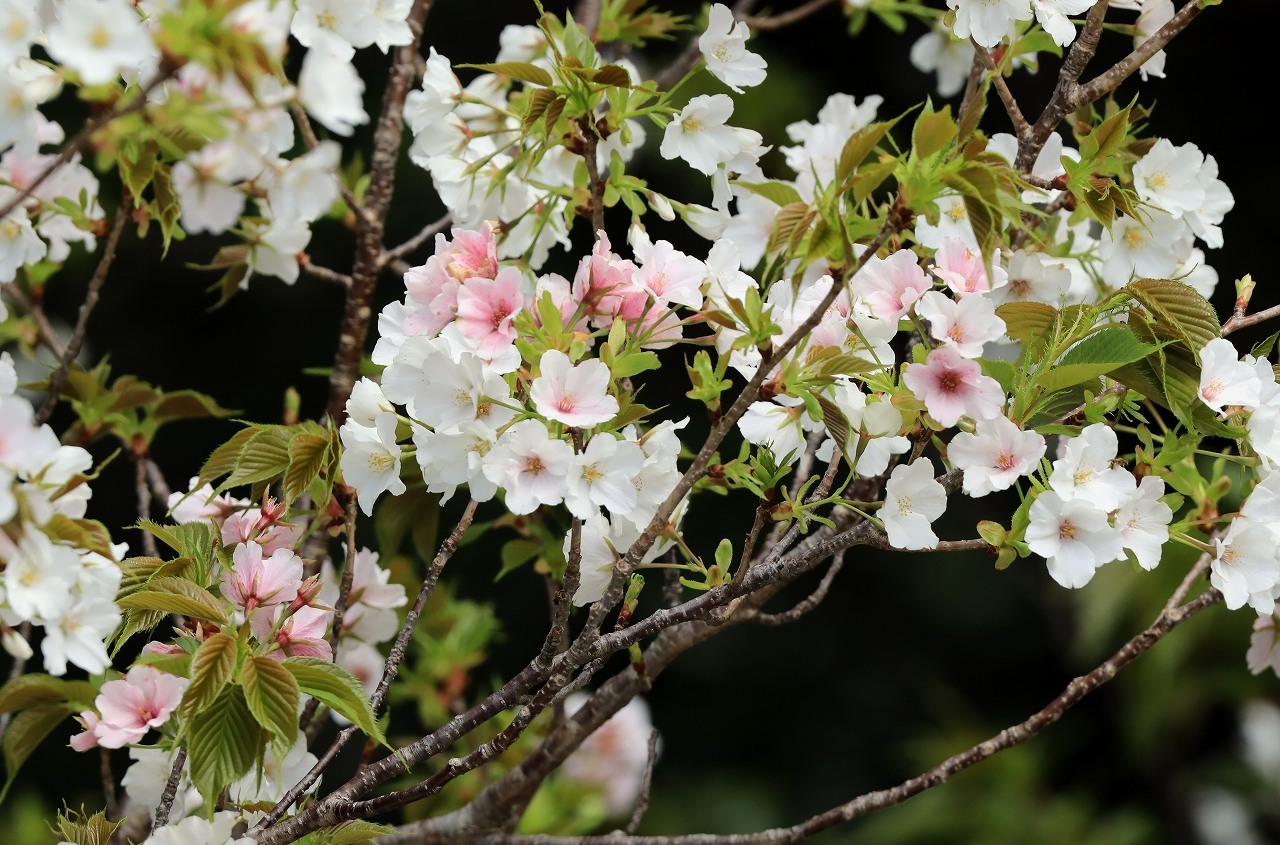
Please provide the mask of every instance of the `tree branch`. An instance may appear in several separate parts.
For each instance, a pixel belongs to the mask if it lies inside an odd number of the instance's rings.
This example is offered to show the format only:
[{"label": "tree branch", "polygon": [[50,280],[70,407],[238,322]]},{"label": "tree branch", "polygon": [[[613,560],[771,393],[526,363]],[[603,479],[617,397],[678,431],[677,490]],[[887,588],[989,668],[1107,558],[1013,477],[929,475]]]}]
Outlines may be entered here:
[{"label": "tree branch", "polygon": [[81,306],[73,333],[61,355],[59,365],[50,378],[49,392],[44,404],[34,418],[37,426],[47,421],[55,408],[73,362],[79,353],[85,337],[89,318],[98,301],[100,292],[116,254],[118,244],[129,216],[129,205],[131,201],[127,195],[121,199],[112,228],[105,243],[103,254],[89,284],[85,300]]},{"label": "tree branch", "polygon": [[380,268],[387,211],[394,191],[395,171],[402,140],[404,101],[413,82],[425,17],[431,4],[430,0],[415,0],[407,19],[413,34],[411,42],[396,49],[387,81],[381,112],[375,133],[369,184],[362,211],[357,211],[356,256],[351,275],[352,283],[348,289],[337,349],[329,382],[328,416],[337,424],[345,418],[345,405],[355,381],[372,313],[371,302]]},{"label": "tree branch", "polygon": [[954,775],[1002,751],[1027,741],[1060,719],[1070,708],[1113,678],[1120,669],[1139,657],[1180,624],[1223,598],[1217,590],[1210,590],[1189,603],[1162,613],[1148,628],[1128,641],[1107,660],[1090,672],[1071,681],[1059,696],[1027,719],[978,744],[950,757],[931,769],[894,787],[865,794],[792,826],[747,834],[699,834],[668,836],[634,836],[623,832],[585,837],[529,836],[456,830],[420,829],[381,841],[398,845],[444,845],[465,839],[468,845],[793,845],[834,826],[904,802],[920,793],[944,783]]},{"label": "tree branch", "polygon": [[384,267],[402,258],[448,227],[452,221],[452,213],[446,212],[443,216],[428,224],[414,236],[395,247],[384,252],[379,260],[379,268]]},{"label": "tree branch", "polygon": [[777,30],[799,22],[826,7],[835,4],[837,0],[811,0],[794,9],[773,15],[762,17],[744,15],[740,18],[747,23],[750,28],[761,31],[768,31]]},{"label": "tree branch", "polygon": [[175,799],[178,787],[187,756],[186,748],[180,746],[174,758],[170,774],[164,788],[160,801],[153,814],[152,832],[165,826],[168,822],[172,805]]},{"label": "tree branch", "polygon": [[1012,124],[1016,136],[1020,142],[1029,137],[1032,128],[1023,114],[1004,77],[990,53],[987,49],[971,39],[977,57],[982,63],[990,74],[990,78]]},{"label": "tree branch", "polygon": [[1206,8],[1197,0],[1187,0],[1172,19],[1140,44],[1124,58],[1089,82],[1078,87],[1071,103],[1070,111],[1097,100],[1112,91],[1178,35]]}]

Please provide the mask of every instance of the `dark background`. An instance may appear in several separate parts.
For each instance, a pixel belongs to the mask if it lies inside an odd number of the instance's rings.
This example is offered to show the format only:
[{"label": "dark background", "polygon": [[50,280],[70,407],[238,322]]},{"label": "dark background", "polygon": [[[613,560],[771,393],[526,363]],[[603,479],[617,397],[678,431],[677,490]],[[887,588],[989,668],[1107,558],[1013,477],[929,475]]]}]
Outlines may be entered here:
[{"label": "dark background", "polygon": [[[1113,563],[1082,591],[1062,591],[1034,558],[997,573],[984,555],[894,556],[854,549],[823,608],[783,629],[739,627],[676,663],[649,696],[664,741],[647,832],[744,831],[791,823],[870,789],[891,786],[1035,711],[1151,620],[1191,559],[1175,553],[1150,575]],[[1266,841],[1280,841],[1272,814],[1278,791],[1238,764],[1237,712],[1246,698],[1280,701],[1275,677],[1252,679],[1243,665],[1252,613],[1212,609],[1183,628],[1046,734],[937,790],[875,819],[823,835],[828,842],[1199,842],[1189,818],[1205,785],[1229,786],[1251,809]],[[331,364],[341,306],[340,289],[304,276],[295,287],[260,278],[222,309],[211,311],[213,275],[188,269],[213,255],[215,239],[192,236],[158,264],[156,235],[142,244],[129,234],[89,326],[88,362],[110,354],[113,368],[170,389],[200,389],[252,421],[278,421],[286,388],[299,390],[304,416],[319,416],[325,401],[326,380],[301,371]],[[1142,87],[1153,133],[1215,155],[1237,202],[1223,226],[1227,246],[1208,256],[1222,278],[1215,304],[1228,314],[1234,279],[1250,271],[1259,282],[1258,307],[1280,300],[1269,278],[1277,180],[1268,120],[1274,97],[1271,36],[1275,15],[1265,3],[1234,3],[1207,10],[1170,49],[1165,78]],[[810,119],[833,92],[884,96],[881,116],[896,115],[933,92],[933,80],[905,60],[920,26],[899,37],[876,21],[850,40],[842,15],[828,8],[800,25],[752,41],[769,63],[769,80],[740,99],[733,123],[758,129],[776,148],[789,122]],[[545,629],[545,592],[535,575],[523,571],[493,585],[498,563],[477,557],[450,568],[461,595],[495,603],[506,633],[488,669],[509,674],[527,661]],[[491,61],[504,23],[533,23],[533,4],[524,0],[440,1],[429,17],[426,41],[455,62]],[[100,802],[83,759],[51,740],[0,816],[67,799]],[[236,425],[225,421],[177,425],[159,435],[153,454],[177,490]],[[404,162],[392,209],[388,242],[406,238],[442,211],[425,174]],[[120,459],[96,483],[92,514],[117,527],[134,519],[130,467]],[[690,524],[718,529],[692,538],[708,553],[721,535],[741,541],[749,502],[715,498],[695,505]],[[46,298],[51,315],[72,322],[92,264],[86,256],[51,281]],[[974,518],[1005,518],[1013,506],[996,496],[955,505],[939,526],[942,537],[970,537]],[[333,220],[317,223],[310,253],[317,263],[348,270],[352,236]],[[1034,116],[1052,83],[1058,60],[1047,56],[1039,75],[1012,82],[1025,111]],[[656,180],[687,180],[691,171],[662,162],[656,154],[657,130],[650,128],[650,146],[638,170]],[[368,110],[376,116],[384,57],[365,50]],[[1128,51],[1128,37],[1110,34],[1090,74]],[[404,294],[396,279],[383,279],[377,306]],[[1008,129],[994,99],[984,126],[989,133]],[[777,151],[766,157],[765,171],[785,176]],[[623,242],[625,215],[611,216],[615,244]],[[677,245],[704,256],[707,243],[687,238]],[[816,574],[787,594],[798,599],[816,584]],[[676,198],[705,189],[700,176],[694,188],[672,187]],[[1132,81],[1117,96],[1125,103],[1136,91]],[[351,142],[367,151],[367,131]],[[665,389],[678,398],[678,374]]]}]

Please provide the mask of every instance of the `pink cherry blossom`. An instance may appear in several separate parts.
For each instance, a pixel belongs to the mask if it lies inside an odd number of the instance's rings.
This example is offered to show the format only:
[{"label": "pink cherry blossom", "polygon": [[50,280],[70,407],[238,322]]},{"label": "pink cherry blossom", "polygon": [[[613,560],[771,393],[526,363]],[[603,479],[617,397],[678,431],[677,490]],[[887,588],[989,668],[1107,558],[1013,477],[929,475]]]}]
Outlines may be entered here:
[{"label": "pink cherry blossom", "polygon": [[886,320],[897,320],[904,316],[914,302],[932,286],[928,277],[918,265],[916,255],[910,249],[900,249],[887,258],[871,257],[853,280],[855,293],[876,318]]},{"label": "pink cherry blossom", "polygon": [[557,350],[547,350],[540,360],[540,375],[532,381],[529,394],[538,413],[547,418],[578,428],[586,428],[607,422],[618,413],[619,406],[617,399],[608,394],[610,375],[608,366],[599,360],[592,359],[573,365],[566,354]]},{"label": "pink cherry blossom", "polygon": [[968,416],[976,420],[991,419],[1000,413],[1005,396],[998,382],[982,373],[979,363],[964,358],[950,347],[939,347],[930,352],[925,364],[907,365],[902,380],[910,390],[925,403],[928,413],[944,427],[954,426],[962,416]]},{"label": "pink cherry blossom", "polygon": [[935,254],[935,264],[929,266],[930,272],[942,281],[960,298],[968,294],[985,293],[1005,285],[1009,279],[1006,271],[997,265],[989,278],[980,253],[974,251],[959,238],[950,237],[945,239]]},{"label": "pink cherry blossom", "polygon": [[406,329],[414,336],[434,337],[453,320],[457,310],[460,282],[447,272],[439,255],[430,257],[424,265],[411,268],[405,272],[403,278],[407,293],[407,302],[419,306],[406,321]]},{"label": "pink cherry blossom", "polygon": [[262,547],[252,542],[238,544],[233,553],[233,567],[223,572],[220,585],[222,595],[247,614],[259,607],[267,607],[291,601],[296,597],[303,573],[302,560],[291,550],[281,548],[264,561]]},{"label": "pink cherry blossom", "polygon": [[244,542],[253,541],[261,547],[264,554],[270,555],[281,549],[291,549],[304,532],[304,526],[278,520],[279,514],[265,513],[259,508],[251,508],[229,516],[222,524],[220,531],[221,540],[224,545],[233,545]]},{"label": "pink cherry blossom", "polygon": [[274,618],[280,614],[256,614],[250,624],[254,633],[261,641],[274,643],[278,647],[270,650],[267,656],[280,661],[292,656],[311,657],[326,660],[332,659],[332,649],[326,639],[332,615],[332,610],[307,606],[298,608],[275,629]]},{"label": "pink cherry blossom", "polygon": [[602,326],[611,324],[613,317],[618,316],[631,320],[638,319],[648,303],[648,294],[633,285],[632,280],[638,269],[635,263],[613,253],[607,235],[601,230],[591,255],[583,258],[579,265],[573,284],[574,299],[585,303],[588,313],[608,318],[601,321]]},{"label": "pink cherry blossom", "polygon": [[486,220],[479,231],[452,228],[452,242],[441,233],[436,235],[435,248],[435,257],[439,258],[447,274],[460,282],[475,277],[494,279],[498,273],[498,264],[495,235],[491,225]]},{"label": "pink cherry blossom", "polygon": [[514,316],[525,307],[525,300],[521,289],[522,279],[519,269],[507,267],[499,271],[494,279],[475,277],[466,280],[458,293],[457,319],[462,335],[476,343],[480,354],[487,357],[514,342],[516,335]]},{"label": "pink cherry blossom", "polygon": [[696,309],[702,306],[701,284],[707,274],[706,264],[677,250],[667,241],[660,240],[655,243],[636,247],[637,258],[644,263],[632,278],[634,285],[648,294],[658,303],[677,303]]},{"label": "pink cherry blossom", "polygon": [[[91,719],[85,718],[86,727],[91,729],[99,745],[108,748],[117,748],[139,741],[149,729],[163,725],[181,700],[189,681],[145,665],[137,665],[130,669],[124,679],[106,682],[94,701],[101,718],[90,727]],[[78,743],[90,747],[83,739]]]}]

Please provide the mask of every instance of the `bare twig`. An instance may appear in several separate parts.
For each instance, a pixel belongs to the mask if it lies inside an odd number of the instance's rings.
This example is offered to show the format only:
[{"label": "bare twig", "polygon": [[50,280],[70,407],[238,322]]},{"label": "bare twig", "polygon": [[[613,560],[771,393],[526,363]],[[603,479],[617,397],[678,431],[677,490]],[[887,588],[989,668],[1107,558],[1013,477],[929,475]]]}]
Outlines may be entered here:
[{"label": "bare twig", "polygon": [[383,267],[405,256],[448,227],[452,221],[452,213],[446,212],[443,216],[428,224],[414,236],[399,245],[384,252],[379,259],[379,266]]},{"label": "bare twig", "polygon": [[657,756],[659,734],[657,730],[653,728],[648,739],[646,763],[637,802],[630,819],[623,831],[629,835],[633,835],[638,828],[649,806],[652,778]]},{"label": "bare twig", "polygon": [[990,78],[1012,124],[1017,138],[1021,141],[1029,136],[1031,127],[1023,114],[1004,77],[990,53],[986,48],[974,41],[973,45],[976,51],[976,55],[990,74]]},{"label": "bare twig", "polygon": [[1168,22],[1110,68],[1076,90],[1070,111],[1097,100],[1114,90],[1122,82],[1134,73],[1147,61],[1166,46],[1209,6],[1196,0],[1187,0]]},{"label": "bare twig", "polygon": [[[308,114],[299,101],[295,99],[290,102],[290,110],[300,131],[305,146],[310,150],[316,149],[320,142],[316,135]],[[363,214],[363,209],[358,199],[351,190],[344,184],[339,175],[338,179],[341,195],[348,206],[354,214],[359,215]]]},{"label": "bare twig", "polygon": [[597,240],[603,235],[604,223],[604,196],[605,182],[601,179],[598,167],[597,154],[599,139],[596,127],[589,119],[585,118],[581,121],[580,129],[585,139],[584,149],[581,154],[586,167],[590,200],[590,215],[593,239]]},{"label": "bare twig", "polygon": [[73,333],[59,359],[59,365],[50,378],[49,392],[44,404],[36,415],[35,420],[37,426],[47,421],[55,408],[73,362],[78,354],[85,338],[89,318],[98,301],[100,292],[115,257],[121,235],[130,216],[129,209],[130,200],[127,196],[122,198],[116,213],[115,221],[106,241],[102,256],[90,281],[84,302],[81,306]]},{"label": "bare twig", "polygon": [[[137,503],[137,512],[140,520],[150,520],[152,499],[151,488],[147,478],[146,457],[134,457],[135,477],[135,492]],[[150,532],[143,530],[141,534],[142,547],[146,556],[157,557],[158,553],[155,538]]]},{"label": "bare twig", "polygon": [[794,9],[773,15],[761,17],[745,15],[741,17],[752,29],[763,31],[770,31],[780,29],[799,22],[828,6],[835,5],[836,0],[811,0]]},{"label": "bare twig", "polygon": [[[299,267],[302,273],[318,279],[345,287],[350,287],[352,281],[351,276],[314,263],[308,259],[299,261]],[[307,258],[304,253],[301,259]]]},{"label": "bare twig", "polygon": [[120,806],[118,800],[115,779],[111,765],[110,750],[104,747],[99,746],[99,755],[100,775],[102,782],[106,815],[108,820],[116,820],[120,818]]},{"label": "bare twig", "polygon": [[158,830],[167,824],[186,760],[187,754],[185,747],[179,747],[174,759],[170,774],[165,786],[159,803],[154,811],[153,818],[152,831]]},{"label": "bare twig", "polygon": [[394,190],[396,165],[402,141],[404,103],[415,76],[416,63],[425,19],[431,4],[430,0],[414,0],[407,21],[413,33],[410,43],[401,46],[395,51],[385,88],[381,112],[375,131],[368,186],[362,212],[357,211],[356,255],[351,275],[352,283],[348,289],[337,349],[329,381],[328,416],[338,424],[345,418],[345,405],[356,379],[372,313],[371,302],[380,269],[386,218]]},{"label": "bare twig", "polygon": [[664,836],[634,836],[625,832],[583,837],[525,836],[502,833],[479,834],[472,830],[420,830],[395,837],[396,845],[442,845],[464,841],[470,845],[793,845],[832,827],[867,815],[875,811],[900,804],[921,793],[944,783],[954,775],[1002,751],[1026,742],[1060,719],[1073,706],[1113,678],[1120,669],[1139,657],[1180,624],[1223,598],[1217,590],[1210,590],[1188,603],[1160,615],[1148,628],[1128,641],[1107,660],[1090,672],[1071,681],[1059,696],[1027,719],[945,760],[929,770],[894,787],[867,793],[792,826],[745,834],[699,834]]},{"label": "bare twig", "polygon": [[817,588],[807,597],[786,611],[775,613],[756,613],[749,620],[755,623],[771,627],[789,624],[798,620],[818,606],[825,598],[836,577],[843,566],[845,551],[841,550],[834,555],[831,565],[824,574]]},{"label": "bare twig", "polygon": [[40,305],[34,301],[16,284],[5,284],[0,286],[0,290],[26,313],[35,322],[40,341],[59,359],[64,355],[65,346],[49,322]]},{"label": "bare twig", "polygon": [[1234,315],[1222,326],[1221,335],[1225,337],[1234,332],[1275,318],[1280,316],[1280,304],[1252,314],[1246,315]]},{"label": "bare twig", "polygon": [[149,457],[145,457],[141,460],[144,465],[152,492],[166,506],[171,495],[171,491],[159,467],[154,460]]}]

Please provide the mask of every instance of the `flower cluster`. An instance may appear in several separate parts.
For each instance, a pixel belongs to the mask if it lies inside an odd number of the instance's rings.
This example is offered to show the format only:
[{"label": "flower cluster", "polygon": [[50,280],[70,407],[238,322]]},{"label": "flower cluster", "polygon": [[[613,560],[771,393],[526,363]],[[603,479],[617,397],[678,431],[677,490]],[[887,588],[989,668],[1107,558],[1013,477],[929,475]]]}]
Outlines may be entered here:
[{"label": "flower cluster", "polygon": [[44,627],[41,645],[46,671],[55,675],[65,675],[69,663],[94,674],[104,671],[111,664],[104,643],[120,621],[120,613],[114,600],[122,575],[118,564],[127,547],[123,545],[82,548],[69,538],[82,536],[80,527],[92,492],[86,478],[94,460],[84,448],[62,445],[48,424],[35,425],[35,413],[28,399],[14,393],[13,365],[6,352],[0,364],[0,424],[0,586],[0,622],[5,650],[24,659],[32,655],[31,647],[15,628],[25,622]]},{"label": "flower cluster", "polygon": [[1114,431],[1102,423],[1085,427],[1079,436],[1066,441],[1060,458],[1054,461],[1048,488],[1039,494],[1032,505],[1025,539],[1030,549],[1046,558],[1050,575],[1063,586],[1077,588],[1087,584],[1101,565],[1121,558],[1129,551],[1140,566],[1149,571],[1159,564],[1163,547],[1168,540],[1173,511],[1161,498],[1166,490],[1163,480],[1153,476],[1142,477],[1140,484],[1133,474],[1113,463],[1117,459],[1118,439]]}]

